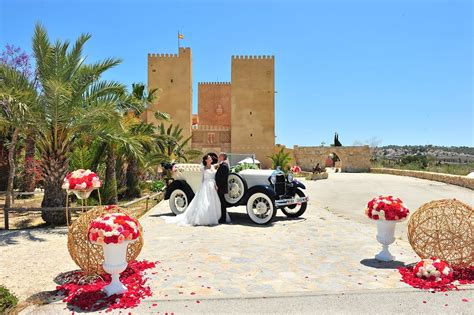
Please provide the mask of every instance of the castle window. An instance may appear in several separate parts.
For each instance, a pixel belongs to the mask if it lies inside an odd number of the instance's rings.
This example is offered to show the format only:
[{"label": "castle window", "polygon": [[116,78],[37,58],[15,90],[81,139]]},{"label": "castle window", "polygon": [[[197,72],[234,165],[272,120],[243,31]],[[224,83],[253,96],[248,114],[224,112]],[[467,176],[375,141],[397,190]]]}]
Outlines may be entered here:
[{"label": "castle window", "polygon": [[207,136],[207,143],[209,144],[213,144],[215,141],[215,133],[208,133]]},{"label": "castle window", "polygon": [[156,72],[156,69],[152,69],[152,72]]},{"label": "castle window", "polygon": [[250,112],[250,115],[252,115],[252,112]]},{"label": "castle window", "polygon": [[171,83],[173,83],[173,79],[171,79]]},{"label": "castle window", "polygon": [[252,137],[253,135],[251,132],[250,136]]}]

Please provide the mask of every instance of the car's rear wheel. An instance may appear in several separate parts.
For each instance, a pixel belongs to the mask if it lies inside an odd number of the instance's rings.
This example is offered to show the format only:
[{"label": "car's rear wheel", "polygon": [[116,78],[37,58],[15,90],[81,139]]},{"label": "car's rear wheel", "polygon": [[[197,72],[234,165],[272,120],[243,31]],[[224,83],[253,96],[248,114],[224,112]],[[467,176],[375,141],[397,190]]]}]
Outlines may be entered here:
[{"label": "car's rear wheel", "polygon": [[184,213],[188,206],[190,201],[191,201],[191,196],[188,194],[183,190],[179,188],[177,188],[170,194],[169,203],[171,211],[176,215],[178,215]]},{"label": "car's rear wheel", "polygon": [[228,192],[225,196],[225,198],[227,202],[230,206],[238,205],[238,204],[243,197],[247,189],[247,185],[245,181],[240,175],[234,173],[230,173],[228,177]]},{"label": "car's rear wheel", "polygon": [[272,221],[276,214],[276,209],[274,200],[266,194],[259,192],[252,194],[249,198],[247,202],[247,212],[251,220],[255,223],[261,225],[269,224]]},{"label": "car's rear wheel", "polygon": [[[293,218],[300,217],[306,210],[307,206],[307,202],[305,202],[300,204],[296,204],[284,207],[281,209],[284,214],[288,217]],[[305,197],[305,195],[300,189],[296,189],[295,196],[300,197]]]}]

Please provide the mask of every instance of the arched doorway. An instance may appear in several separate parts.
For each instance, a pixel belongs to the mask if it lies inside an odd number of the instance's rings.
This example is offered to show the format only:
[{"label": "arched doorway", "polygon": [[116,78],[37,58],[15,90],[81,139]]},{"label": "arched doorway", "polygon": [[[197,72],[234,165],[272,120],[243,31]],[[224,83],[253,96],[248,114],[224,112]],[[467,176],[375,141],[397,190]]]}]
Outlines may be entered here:
[{"label": "arched doorway", "polygon": [[325,161],[326,170],[328,170],[334,172],[341,172],[342,170],[342,163],[340,158],[335,152],[331,152],[327,157]]}]

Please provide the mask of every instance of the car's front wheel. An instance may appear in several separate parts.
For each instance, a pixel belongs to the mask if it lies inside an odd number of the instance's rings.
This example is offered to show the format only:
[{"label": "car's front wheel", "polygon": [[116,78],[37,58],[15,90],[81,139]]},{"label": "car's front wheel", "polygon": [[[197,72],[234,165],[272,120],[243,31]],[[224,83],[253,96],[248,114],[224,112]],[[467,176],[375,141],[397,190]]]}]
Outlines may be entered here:
[{"label": "car's front wheel", "polygon": [[269,224],[272,221],[276,214],[275,202],[271,197],[266,194],[261,192],[253,193],[249,198],[247,202],[247,212],[251,220],[255,223],[261,225]]},{"label": "car's front wheel", "polygon": [[[294,218],[300,217],[306,210],[307,206],[307,202],[303,202],[305,203],[296,204],[284,207],[281,209],[282,211],[287,217]],[[296,189],[295,196],[296,197],[305,197],[305,195],[300,189]]]},{"label": "car's front wheel", "polygon": [[228,192],[225,196],[225,198],[227,202],[230,206],[234,206],[239,204],[240,201],[243,197],[247,189],[247,185],[245,181],[240,175],[234,173],[230,173],[228,177]]},{"label": "car's front wheel", "polygon": [[178,215],[184,213],[188,206],[191,198],[190,197],[185,191],[179,188],[178,188],[172,191],[169,199],[169,203],[171,211],[176,215]]}]

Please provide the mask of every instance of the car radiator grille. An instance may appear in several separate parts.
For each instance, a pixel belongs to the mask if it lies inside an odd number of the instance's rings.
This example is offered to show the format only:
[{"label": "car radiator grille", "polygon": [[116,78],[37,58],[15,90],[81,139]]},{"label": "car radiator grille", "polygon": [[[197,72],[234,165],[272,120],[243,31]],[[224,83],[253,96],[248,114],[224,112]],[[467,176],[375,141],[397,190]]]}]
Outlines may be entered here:
[{"label": "car radiator grille", "polygon": [[285,195],[286,193],[286,182],[285,175],[281,174],[276,176],[275,191],[277,195]]}]

